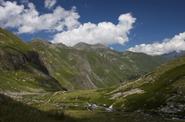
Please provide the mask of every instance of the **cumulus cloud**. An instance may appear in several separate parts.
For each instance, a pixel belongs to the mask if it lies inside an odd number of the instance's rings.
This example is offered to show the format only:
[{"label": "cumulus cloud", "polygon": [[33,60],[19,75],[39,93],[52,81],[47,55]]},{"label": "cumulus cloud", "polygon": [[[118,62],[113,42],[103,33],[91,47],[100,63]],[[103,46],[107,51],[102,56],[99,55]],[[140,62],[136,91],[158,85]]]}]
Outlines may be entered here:
[{"label": "cumulus cloud", "polygon": [[116,25],[110,22],[101,22],[97,24],[92,23],[90,22],[82,24],[77,28],[63,32],[59,33],[57,33],[52,41],[54,43],[62,43],[68,46],[73,46],[78,43],[81,42],[87,43],[90,44],[95,44],[100,43],[105,45],[116,44],[114,43],[123,44],[128,41],[128,35],[130,31],[133,27],[133,24],[136,20],[136,18],[132,17],[133,16],[129,13],[126,14],[123,14],[119,16],[118,20],[118,24],[116,24]]},{"label": "cumulus cloud", "polygon": [[51,8],[55,5],[57,1],[55,0],[45,0],[45,7],[49,9]]},{"label": "cumulus cloud", "polygon": [[6,1],[0,0],[0,26],[6,28],[16,28],[18,33],[31,33],[39,31],[57,31],[70,30],[79,26],[79,24],[80,24],[78,20],[80,16],[79,15],[76,11],[75,7],[74,7],[70,10],[66,10],[60,6],[55,8],[52,13],[50,13],[40,14],[36,9],[34,4],[29,2],[28,4],[28,8],[23,5],[18,5],[17,2]]},{"label": "cumulus cloud", "polygon": [[[117,43],[122,45],[129,40],[128,35],[134,24],[136,20],[130,13],[120,15],[118,19],[118,23],[116,24],[109,22],[104,21],[96,24],[90,22],[81,24],[79,21],[80,15],[76,12],[76,8],[72,6],[71,10],[66,10],[60,6],[55,7],[51,12],[42,14],[36,9],[35,5],[27,0],[21,0],[23,1],[27,1],[25,6],[24,4],[20,5],[15,1],[10,1],[0,0],[0,26],[4,28],[12,28],[16,30],[16,32],[20,34],[25,33],[32,33],[41,31],[54,32],[55,34],[51,41],[54,43],[62,43],[68,46],[73,46],[78,43],[82,42],[90,44],[94,44],[101,43],[99,44],[109,45]],[[56,0],[44,0],[46,8],[51,8],[56,4]]]},{"label": "cumulus cloud", "polygon": [[174,36],[174,37],[170,39],[166,39],[161,42],[162,43],[156,42],[152,44],[143,44],[137,45],[134,47],[127,49],[130,51],[136,52],[140,52],[145,53],[151,55],[160,55],[165,54],[176,51],[177,52],[184,51],[185,49],[185,32],[179,34]]}]

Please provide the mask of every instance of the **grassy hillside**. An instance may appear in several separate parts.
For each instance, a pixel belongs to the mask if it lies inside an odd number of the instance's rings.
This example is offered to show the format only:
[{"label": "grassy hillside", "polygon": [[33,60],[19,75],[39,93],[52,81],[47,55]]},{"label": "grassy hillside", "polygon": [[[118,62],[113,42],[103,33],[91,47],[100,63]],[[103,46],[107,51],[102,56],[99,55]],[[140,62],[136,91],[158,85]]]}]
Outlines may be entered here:
[{"label": "grassy hillside", "polygon": [[145,54],[139,53],[135,53],[129,52],[121,53],[111,50],[108,48],[99,44],[95,45],[89,45],[82,43],[77,44],[73,47],[67,47],[61,44],[52,44],[37,40],[30,43],[35,51],[38,52],[41,58],[48,70],[50,74],[68,89],[86,89],[95,88],[108,87],[113,85],[118,84],[127,80],[134,79],[138,77],[143,74],[147,73],[166,61],[165,59],[159,56],[150,56]]},{"label": "grassy hillside", "polygon": [[33,92],[31,91],[37,92],[51,90],[57,90],[62,89],[60,85],[55,79],[50,76],[46,68],[43,64],[39,57],[38,53],[33,51],[31,47],[23,42],[16,36],[5,30],[1,29],[0,30],[0,90],[3,91],[26,91]]},{"label": "grassy hillside", "polygon": [[142,77],[136,81],[123,84],[121,87],[117,88],[109,94],[113,97],[112,98],[117,101],[114,103],[115,107],[121,108],[126,110],[127,111],[131,111],[141,109],[141,110],[145,110],[154,111],[158,113],[161,113],[173,116],[179,116],[177,117],[181,118],[185,117],[183,116],[185,112],[185,61],[185,56],[180,58],[163,65],[155,70],[151,73]]}]

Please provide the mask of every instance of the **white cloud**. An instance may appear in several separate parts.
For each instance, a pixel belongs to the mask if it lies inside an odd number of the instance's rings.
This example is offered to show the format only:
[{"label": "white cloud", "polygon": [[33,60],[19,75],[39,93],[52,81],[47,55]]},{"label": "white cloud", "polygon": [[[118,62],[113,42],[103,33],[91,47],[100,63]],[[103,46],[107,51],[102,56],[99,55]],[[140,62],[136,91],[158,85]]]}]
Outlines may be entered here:
[{"label": "white cloud", "polygon": [[[23,33],[32,33],[40,31],[47,31],[56,33],[51,41],[54,43],[62,43],[68,46],[72,46],[80,42],[91,44],[102,43],[100,44],[108,45],[118,43],[124,45],[128,40],[128,35],[134,24],[136,20],[130,13],[120,15],[118,19],[118,23],[114,24],[110,22],[102,22],[95,24],[90,22],[82,24],[78,21],[80,15],[76,12],[76,8],[74,7],[70,10],[66,10],[60,6],[54,8],[52,11],[53,12],[41,14],[36,8],[34,4],[28,1],[27,4],[20,5],[16,2],[0,0],[0,26],[4,28],[11,28],[16,29],[16,32],[20,34]],[[55,1],[45,0],[45,4],[47,7],[51,7],[55,5]],[[22,1],[26,1],[28,0],[24,0]]]},{"label": "white cloud", "polygon": [[[131,30],[136,19],[129,13],[125,14],[123,14],[119,16],[118,21],[120,21],[116,25],[110,22],[101,22],[97,24],[92,23],[90,22],[82,24],[77,28],[63,32],[56,34],[53,40],[51,41],[54,43],[62,43],[68,46],[73,46],[78,43],[81,42],[87,43],[90,44],[95,44],[100,43],[106,45],[114,44],[116,43],[123,44],[128,41],[128,35],[130,30]],[[71,19],[70,21],[72,21]]]},{"label": "white cloud", "polygon": [[78,21],[79,17],[80,17],[76,10],[74,6],[71,10],[66,10],[60,6],[55,8],[52,13],[50,13],[40,14],[36,9],[33,3],[28,2],[28,7],[26,7],[23,5],[19,5],[15,2],[7,1],[0,0],[0,26],[6,28],[16,28],[18,33],[31,33],[39,31],[62,31],[66,29],[69,30],[78,27],[80,23]]},{"label": "white cloud", "polygon": [[45,7],[49,9],[51,8],[55,5],[57,1],[55,0],[45,0]]},{"label": "white cloud", "polygon": [[170,39],[166,39],[161,42],[162,43],[156,42],[152,44],[143,44],[137,45],[134,47],[127,49],[130,51],[137,52],[141,52],[151,55],[160,55],[165,54],[176,51],[177,52],[184,51],[185,49],[185,32],[181,33],[179,35],[175,35],[174,37]]}]

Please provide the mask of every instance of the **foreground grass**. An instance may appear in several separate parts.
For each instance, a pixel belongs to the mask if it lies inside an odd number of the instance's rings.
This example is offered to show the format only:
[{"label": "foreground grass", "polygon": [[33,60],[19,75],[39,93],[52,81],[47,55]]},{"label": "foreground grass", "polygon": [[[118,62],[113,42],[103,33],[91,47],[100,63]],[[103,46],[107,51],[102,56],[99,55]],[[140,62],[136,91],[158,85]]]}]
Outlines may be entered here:
[{"label": "foreground grass", "polygon": [[73,118],[73,122],[185,122],[182,120],[168,120],[163,118],[159,116],[146,114],[147,113],[137,112],[132,112],[128,113],[120,112],[93,112],[85,110],[69,110],[65,112],[65,116],[66,115]]},{"label": "foreground grass", "polygon": [[27,105],[23,104],[19,102],[17,102],[10,98],[6,96],[2,95],[0,95],[0,122],[58,122],[64,118],[63,115],[63,114],[58,115],[47,112],[44,112],[36,109]]}]

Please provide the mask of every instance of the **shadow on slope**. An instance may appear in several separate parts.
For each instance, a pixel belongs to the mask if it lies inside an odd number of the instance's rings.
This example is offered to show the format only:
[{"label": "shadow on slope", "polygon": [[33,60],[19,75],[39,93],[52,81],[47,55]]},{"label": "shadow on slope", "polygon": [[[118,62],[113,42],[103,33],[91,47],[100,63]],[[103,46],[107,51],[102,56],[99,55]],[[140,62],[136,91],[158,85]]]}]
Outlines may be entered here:
[{"label": "shadow on slope", "polygon": [[63,120],[65,122],[64,118],[65,119],[68,119],[69,121],[70,122],[71,119],[66,117],[63,116],[65,115],[61,112],[62,113],[56,112],[45,112],[38,110],[37,109],[21,103],[14,100],[4,95],[0,94],[0,122],[61,122]]}]

